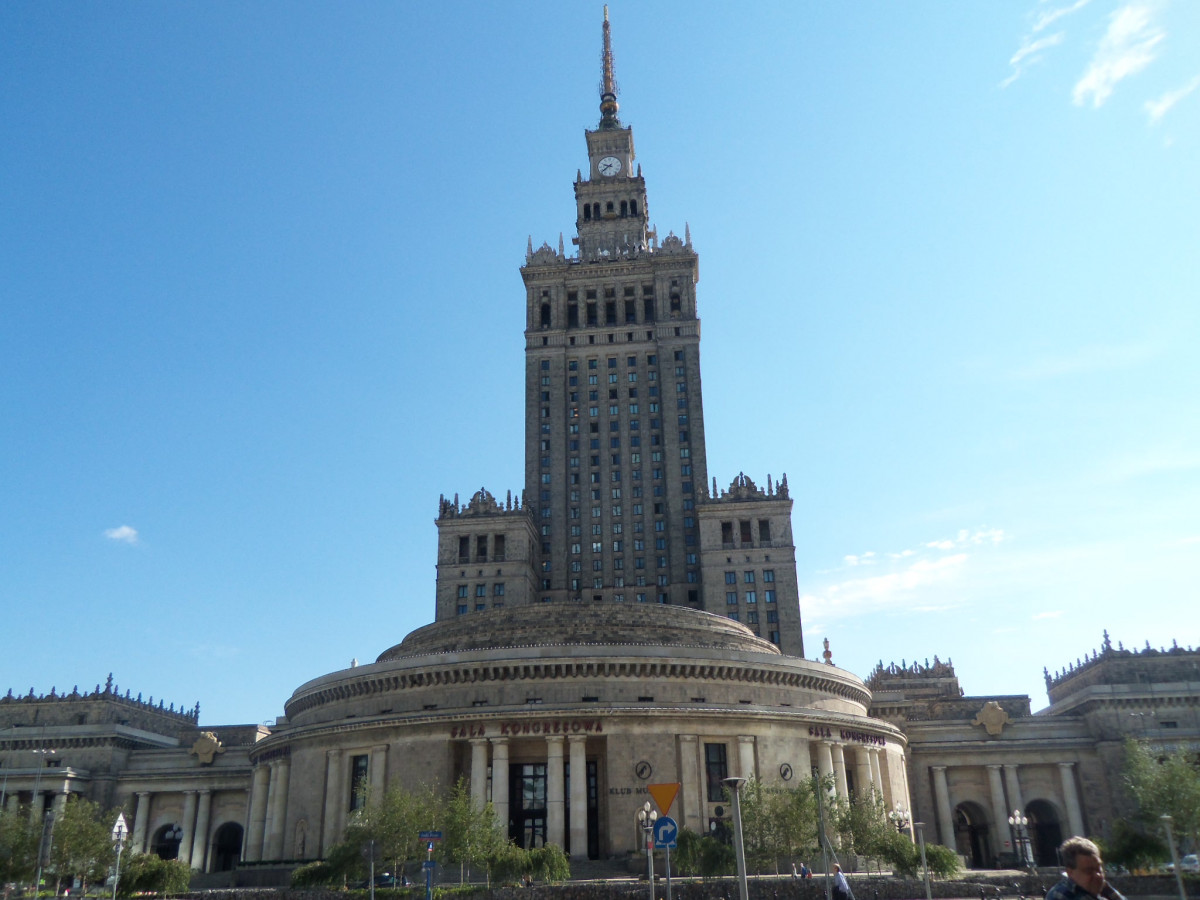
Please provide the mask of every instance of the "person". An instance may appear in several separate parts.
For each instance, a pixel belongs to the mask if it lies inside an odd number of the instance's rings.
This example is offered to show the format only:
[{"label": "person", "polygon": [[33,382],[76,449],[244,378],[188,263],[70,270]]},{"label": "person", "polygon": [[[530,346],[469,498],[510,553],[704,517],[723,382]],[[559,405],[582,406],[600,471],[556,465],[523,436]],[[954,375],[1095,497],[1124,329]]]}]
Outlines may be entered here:
[{"label": "person", "polygon": [[793,862],[791,866],[791,873],[792,881],[795,882],[799,879],[800,875],[798,871],[795,863]]},{"label": "person", "polygon": [[803,862],[801,862],[800,873],[802,879],[812,879],[812,870]]},{"label": "person", "polygon": [[1105,880],[1100,850],[1094,842],[1082,837],[1074,836],[1065,841],[1058,850],[1065,869],[1063,876],[1046,894],[1046,900],[1087,900],[1092,897],[1098,900],[1126,900],[1123,896]]},{"label": "person", "polygon": [[832,889],[832,896],[837,900],[854,900],[854,896],[840,865],[835,863],[834,866],[834,883]]}]

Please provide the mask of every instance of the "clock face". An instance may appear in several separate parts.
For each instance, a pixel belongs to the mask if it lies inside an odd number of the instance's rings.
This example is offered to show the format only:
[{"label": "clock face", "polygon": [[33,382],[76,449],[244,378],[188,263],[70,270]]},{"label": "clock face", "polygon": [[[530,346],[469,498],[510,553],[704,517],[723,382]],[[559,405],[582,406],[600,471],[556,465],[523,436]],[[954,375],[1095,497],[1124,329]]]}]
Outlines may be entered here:
[{"label": "clock face", "polygon": [[622,166],[620,160],[615,157],[609,156],[601,159],[598,164],[598,170],[601,175],[610,177],[620,173]]}]

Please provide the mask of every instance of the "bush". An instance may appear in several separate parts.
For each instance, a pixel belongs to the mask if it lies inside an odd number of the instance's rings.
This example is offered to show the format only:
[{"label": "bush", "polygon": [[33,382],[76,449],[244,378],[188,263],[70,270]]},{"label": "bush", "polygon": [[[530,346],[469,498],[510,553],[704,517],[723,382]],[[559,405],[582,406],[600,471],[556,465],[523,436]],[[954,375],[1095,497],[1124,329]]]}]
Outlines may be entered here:
[{"label": "bush", "polygon": [[323,861],[316,861],[300,866],[292,872],[290,883],[292,888],[303,888],[328,885],[334,881],[338,876],[328,864]]},{"label": "bush", "polygon": [[155,853],[131,855],[127,863],[123,861],[118,888],[118,896],[129,897],[142,893],[175,894],[187,891],[192,871],[188,864],[179,860],[162,860]]},{"label": "bush", "polygon": [[732,847],[707,835],[700,839],[700,875],[706,879],[734,874],[736,870],[736,857]]},{"label": "bush", "polygon": [[[895,875],[912,878],[921,876],[921,854],[919,846],[915,844],[905,835],[897,833],[893,838],[888,838],[880,849],[882,858],[890,864]],[[941,845],[926,844],[926,860],[931,876],[940,877],[950,877],[957,874],[961,867],[961,860],[954,851]]]},{"label": "bush", "polygon": [[500,883],[517,883],[526,872],[526,866],[527,860],[525,851],[509,841],[496,850],[488,859],[489,872],[493,880]]},{"label": "bush", "polygon": [[548,844],[541,847],[526,851],[529,859],[529,874],[536,880],[551,883],[557,883],[565,881],[570,878],[570,869],[569,862],[562,848],[555,844]]}]

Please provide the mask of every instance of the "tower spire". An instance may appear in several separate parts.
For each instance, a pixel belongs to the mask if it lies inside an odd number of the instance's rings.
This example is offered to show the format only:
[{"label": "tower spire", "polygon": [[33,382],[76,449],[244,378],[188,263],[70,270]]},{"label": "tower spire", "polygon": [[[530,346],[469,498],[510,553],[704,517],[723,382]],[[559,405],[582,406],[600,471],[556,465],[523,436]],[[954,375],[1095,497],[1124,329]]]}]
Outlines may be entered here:
[{"label": "tower spire", "polygon": [[620,123],[617,115],[619,107],[616,99],[617,91],[614,73],[610,26],[607,3],[604,7],[602,65],[601,99],[600,106],[601,114],[600,129],[620,127]]}]

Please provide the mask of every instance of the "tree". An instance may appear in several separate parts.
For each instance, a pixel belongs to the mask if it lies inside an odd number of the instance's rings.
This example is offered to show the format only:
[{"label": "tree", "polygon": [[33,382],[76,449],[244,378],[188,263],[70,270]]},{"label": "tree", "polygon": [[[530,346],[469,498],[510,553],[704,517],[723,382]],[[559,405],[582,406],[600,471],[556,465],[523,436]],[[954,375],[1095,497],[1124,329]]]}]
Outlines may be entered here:
[{"label": "tree", "polygon": [[885,850],[891,848],[890,836],[896,832],[894,826],[888,821],[886,803],[881,795],[872,787],[866,795],[857,797],[850,801],[839,800],[833,807],[831,818],[834,830],[839,834],[844,848],[865,857],[883,858]]},{"label": "tree", "polygon": [[31,880],[35,874],[38,843],[38,830],[24,817],[6,810],[0,810],[0,884]]},{"label": "tree", "polygon": [[476,806],[466,780],[461,778],[452,790],[443,810],[443,839],[439,854],[447,863],[459,865],[460,871],[460,883],[464,883],[471,864],[485,862],[494,855],[505,841],[497,822],[492,804],[488,803],[481,809]]},{"label": "tree", "polygon": [[112,823],[98,805],[82,798],[75,798],[66,803],[54,823],[50,845],[48,871],[54,874],[60,884],[65,881],[69,884],[77,877],[84,885],[104,878],[115,857],[111,836]]},{"label": "tree", "polygon": [[1118,819],[1114,822],[1111,838],[1102,845],[1104,862],[1123,866],[1129,870],[1150,868],[1168,856],[1169,850],[1165,841],[1153,830],[1147,830],[1124,819]]},{"label": "tree", "polygon": [[1139,817],[1152,834],[1160,829],[1159,816],[1169,814],[1173,819],[1173,829],[1185,847],[1200,844],[1200,770],[1184,750],[1180,750],[1160,758],[1146,747],[1129,739],[1125,746],[1125,782],[1139,809]]}]

